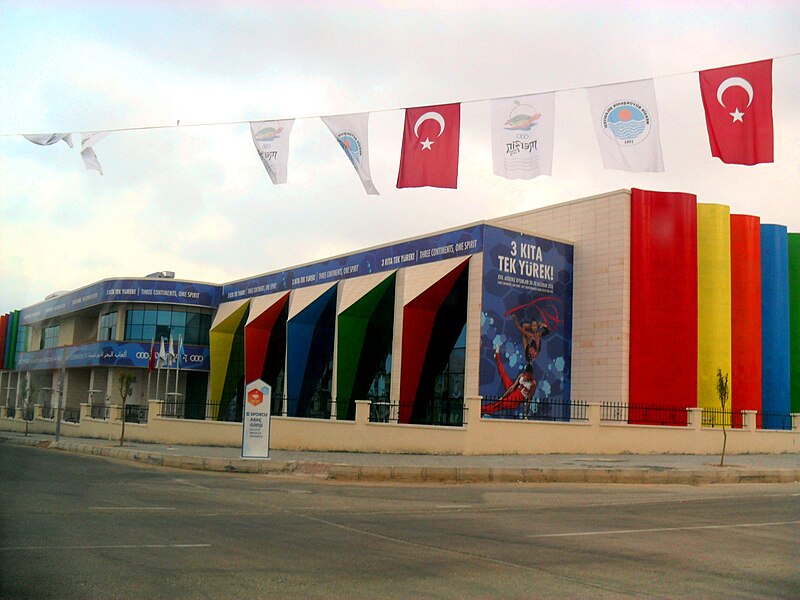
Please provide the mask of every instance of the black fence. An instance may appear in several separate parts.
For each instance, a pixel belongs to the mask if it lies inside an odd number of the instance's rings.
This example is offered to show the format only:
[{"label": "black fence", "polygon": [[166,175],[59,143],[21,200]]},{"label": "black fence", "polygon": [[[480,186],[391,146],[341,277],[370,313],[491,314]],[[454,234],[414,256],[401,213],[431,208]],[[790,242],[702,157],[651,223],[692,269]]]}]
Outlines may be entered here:
[{"label": "black fence", "polygon": [[481,404],[481,414],[483,418],[515,419],[545,421],[584,421],[588,419],[586,402],[573,400],[567,401],[561,398],[533,399],[528,401],[511,398],[493,397],[483,397]]},{"label": "black fence", "polygon": [[463,399],[459,398],[434,398],[424,402],[418,402],[411,404],[398,403],[383,401],[372,401],[370,408],[370,422],[378,422],[455,427],[461,427],[467,423],[467,409]]},{"label": "black fence", "polygon": [[56,419],[55,418],[55,408],[46,406],[42,408],[42,418],[52,420]]},{"label": "black fence", "polygon": [[7,417],[12,419],[16,417],[16,407],[14,406],[8,406],[7,409],[6,415]]},{"label": "black fence", "polygon": [[125,422],[138,424],[147,423],[148,417],[148,406],[132,405],[125,405],[124,418]]},{"label": "black fence", "polygon": [[63,408],[63,420],[67,422],[76,423],[80,423],[80,416],[81,412],[79,408],[78,409],[72,408]]},{"label": "black fence", "polygon": [[100,405],[92,405],[90,408],[90,418],[98,420],[108,420],[109,418],[110,409],[108,406]]},{"label": "black fence", "polygon": [[630,405],[619,402],[602,402],[600,421],[648,425],[677,426],[686,426],[688,422],[687,409],[683,408],[648,405]]},{"label": "black fence", "polygon": [[764,413],[757,413],[757,426],[759,429],[770,430],[792,430],[792,414]]},{"label": "black fence", "polygon": [[23,415],[23,420],[30,422],[34,421],[34,407],[35,406],[31,405],[26,409],[22,409]]}]

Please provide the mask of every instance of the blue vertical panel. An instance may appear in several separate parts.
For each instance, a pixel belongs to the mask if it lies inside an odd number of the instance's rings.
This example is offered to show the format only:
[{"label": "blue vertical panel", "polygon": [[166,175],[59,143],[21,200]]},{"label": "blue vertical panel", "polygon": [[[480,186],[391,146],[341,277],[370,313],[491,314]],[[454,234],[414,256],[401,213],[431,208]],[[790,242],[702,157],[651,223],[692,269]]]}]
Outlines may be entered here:
[{"label": "blue vertical panel", "polygon": [[785,428],[790,410],[790,361],[788,261],[788,248],[787,227],[778,225],[767,225],[761,224],[762,325],[762,408],[764,415],[762,426],[766,429]]},{"label": "blue vertical panel", "polygon": [[307,307],[287,322],[287,415],[297,416],[301,399],[306,401],[323,370],[333,349],[333,335],[322,321],[324,316],[331,312],[331,307],[335,318],[335,303],[337,287],[335,286],[324,293]]}]

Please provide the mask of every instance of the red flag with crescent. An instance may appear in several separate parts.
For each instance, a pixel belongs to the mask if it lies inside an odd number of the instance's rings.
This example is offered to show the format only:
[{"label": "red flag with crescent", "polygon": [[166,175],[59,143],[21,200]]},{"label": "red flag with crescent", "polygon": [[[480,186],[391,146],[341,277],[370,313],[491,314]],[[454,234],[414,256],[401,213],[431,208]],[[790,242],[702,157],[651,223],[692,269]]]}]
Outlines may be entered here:
[{"label": "red flag with crescent", "polygon": [[406,108],[403,140],[398,178],[397,188],[430,186],[444,188],[457,188],[460,123],[460,103],[444,105],[412,108]]},{"label": "red flag with crescent", "polygon": [[773,162],[772,70],[772,59],[751,63],[701,71],[699,77],[701,91],[712,154],[724,163],[750,165]]}]

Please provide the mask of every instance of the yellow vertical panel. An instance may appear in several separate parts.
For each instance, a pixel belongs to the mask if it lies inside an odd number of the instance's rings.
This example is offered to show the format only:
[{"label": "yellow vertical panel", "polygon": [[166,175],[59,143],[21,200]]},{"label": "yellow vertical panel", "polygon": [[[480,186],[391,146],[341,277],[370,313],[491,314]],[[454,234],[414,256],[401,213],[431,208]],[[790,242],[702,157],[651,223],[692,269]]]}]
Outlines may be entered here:
[{"label": "yellow vertical panel", "polygon": [[216,418],[223,390],[234,337],[237,330],[250,303],[245,301],[242,305],[221,321],[215,324],[209,333],[210,359],[211,364],[210,379],[212,411],[212,417]]},{"label": "yellow vertical panel", "polygon": [[[698,408],[721,408],[716,388],[717,378],[717,369],[721,369],[723,375],[731,373],[731,285],[730,256],[730,210],[728,206],[712,204],[697,204],[698,252]],[[680,315],[676,315],[676,326],[680,327]],[[730,398],[725,409],[730,411]]]}]

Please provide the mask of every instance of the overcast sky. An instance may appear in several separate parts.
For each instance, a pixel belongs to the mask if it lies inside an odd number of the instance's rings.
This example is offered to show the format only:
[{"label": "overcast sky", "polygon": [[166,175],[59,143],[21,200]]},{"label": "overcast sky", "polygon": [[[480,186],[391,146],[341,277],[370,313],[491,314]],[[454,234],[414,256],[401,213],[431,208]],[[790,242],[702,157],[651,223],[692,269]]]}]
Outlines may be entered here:
[{"label": "overcast sky", "polygon": [[[41,2],[0,2],[0,313],[32,304],[54,291],[73,289],[107,277],[142,276],[157,270],[174,270],[178,278],[221,283],[408,237],[621,188],[635,187],[696,193],[700,202],[722,203],[800,232],[800,55],[775,60],[773,69],[775,140],[775,164],[750,167],[724,165],[710,154],[696,70],[800,53],[800,2],[503,2],[499,1],[293,2]],[[645,78],[655,78],[665,171],[648,175],[603,169],[584,87]],[[488,99],[557,90],[553,175],[513,182],[492,174]],[[395,189],[405,107],[463,102],[458,190]],[[367,196],[348,160],[318,116],[370,111],[370,161],[379,196]],[[247,123],[189,128],[192,124],[294,118],[287,184],[273,186],[256,153]],[[14,134],[87,131],[176,125],[182,126],[113,133],[95,146],[105,174],[84,170],[77,145],[37,146]]]}]

